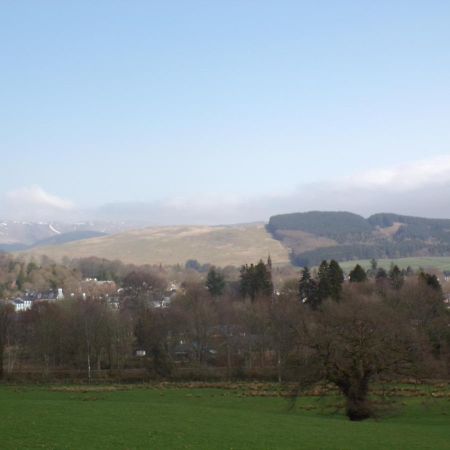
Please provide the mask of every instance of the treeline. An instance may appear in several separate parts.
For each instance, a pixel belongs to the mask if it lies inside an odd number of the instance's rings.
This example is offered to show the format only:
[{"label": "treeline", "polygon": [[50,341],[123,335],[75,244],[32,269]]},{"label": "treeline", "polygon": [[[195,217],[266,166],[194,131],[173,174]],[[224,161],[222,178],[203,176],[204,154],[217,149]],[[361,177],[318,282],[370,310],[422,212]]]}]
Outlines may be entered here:
[{"label": "treeline", "polygon": [[302,252],[291,252],[291,260],[294,265],[302,267],[306,265],[313,266],[318,265],[325,258],[332,258],[338,261],[346,261],[366,259],[395,259],[415,256],[421,252],[429,256],[447,256],[450,252],[450,245],[430,245],[423,242],[424,241],[410,239],[402,242],[381,241],[371,244],[356,243],[356,244],[341,245],[329,247],[322,247],[314,250]]},{"label": "treeline", "polygon": [[[45,256],[31,260],[15,257],[6,253],[0,252],[0,299],[7,299],[28,291],[42,292],[62,288],[65,294],[79,293],[80,284],[84,279],[111,280],[120,286],[125,278],[129,273],[138,271],[142,272],[159,274],[165,278],[180,282],[192,278],[198,278],[202,274],[207,273],[211,265],[207,264],[202,265],[194,260],[189,260],[183,265],[168,266],[156,265],[142,265],[126,264],[118,260],[108,260],[103,258],[93,257],[74,259],[64,258],[63,263],[58,263]],[[239,268],[229,267],[222,270],[230,278],[238,278]]]},{"label": "treeline", "polygon": [[28,290],[46,291],[50,289],[63,288],[70,290],[81,280],[81,274],[76,268],[67,266],[62,264],[57,264],[47,258],[42,258],[40,262],[22,260],[5,253],[0,252],[0,300]]},{"label": "treeline", "polygon": [[[105,298],[92,291],[90,295],[57,302],[36,302],[29,311],[17,313],[7,304],[0,305],[0,375],[10,379],[33,371],[45,379],[50,379],[61,371],[93,381],[107,377],[126,379],[137,372],[139,379],[178,379],[182,377],[201,379],[225,379],[260,378],[297,381],[302,388],[317,383],[334,384],[345,397],[348,418],[359,420],[372,416],[375,411],[369,401],[370,388],[374,382],[415,377],[448,378],[450,359],[450,328],[449,315],[439,280],[433,274],[404,272],[394,266],[388,272],[373,265],[368,272],[357,265],[346,278],[337,261],[323,261],[316,272],[305,268],[298,277],[286,280],[275,288],[270,261],[242,266],[237,279],[231,282],[222,270],[211,266],[206,276],[186,277],[175,290],[166,274],[157,268],[136,268],[125,273],[120,265],[114,268],[120,288],[118,308],[112,308]],[[95,270],[113,270],[106,261],[88,266],[84,260],[77,270],[89,275],[100,274]]]}]

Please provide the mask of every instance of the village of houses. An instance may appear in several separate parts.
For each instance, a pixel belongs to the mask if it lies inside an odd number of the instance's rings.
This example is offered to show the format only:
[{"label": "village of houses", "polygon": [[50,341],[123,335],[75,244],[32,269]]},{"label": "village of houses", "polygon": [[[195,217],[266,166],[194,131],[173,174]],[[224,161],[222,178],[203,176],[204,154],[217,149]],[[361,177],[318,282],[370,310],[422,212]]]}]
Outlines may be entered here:
[{"label": "village of houses", "polygon": [[[61,287],[54,290],[47,290],[42,292],[32,291],[26,291],[22,294],[8,299],[0,299],[1,302],[11,304],[14,308],[15,312],[23,312],[31,309],[34,304],[41,302],[58,302],[67,299],[72,299],[78,296],[85,300],[89,298],[94,300],[103,301],[112,309],[118,310],[120,306],[120,296],[124,289],[119,287],[114,281],[108,280],[98,280],[95,278],[86,278],[80,284],[79,288],[80,294],[73,292],[65,293]],[[176,283],[172,282],[167,290],[161,296],[159,300],[154,299],[149,302],[149,306],[155,308],[165,308],[169,306],[173,298],[179,289],[179,287]]]}]

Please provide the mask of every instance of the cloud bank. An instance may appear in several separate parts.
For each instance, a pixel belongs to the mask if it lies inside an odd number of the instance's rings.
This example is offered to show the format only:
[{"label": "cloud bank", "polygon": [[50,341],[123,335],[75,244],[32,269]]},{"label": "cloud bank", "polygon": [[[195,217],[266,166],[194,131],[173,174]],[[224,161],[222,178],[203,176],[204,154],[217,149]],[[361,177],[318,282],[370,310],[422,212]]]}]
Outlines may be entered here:
[{"label": "cloud bank", "polygon": [[276,214],[314,210],[346,210],[366,216],[379,212],[395,212],[400,214],[442,218],[450,218],[450,154],[387,168],[362,172],[349,177],[314,183],[305,184],[299,183],[296,189],[289,193],[268,194],[250,198],[239,198],[214,195],[170,199],[156,203],[126,204],[109,204],[99,210],[100,216],[107,218],[127,218],[148,220],[151,224],[215,224],[260,221],[267,221],[270,216]]},{"label": "cloud bank", "polygon": [[76,209],[74,204],[70,201],[49,193],[41,187],[37,185],[32,185],[7,192],[4,196],[3,203],[1,210],[6,219],[37,221],[42,221],[68,218]]},{"label": "cloud bank", "polygon": [[39,186],[24,187],[6,194],[3,214],[5,218],[20,218],[30,220],[63,220],[67,221],[77,219],[127,221],[149,225],[214,224],[239,223],[257,221],[267,221],[270,216],[276,214],[314,210],[345,210],[368,216],[377,212],[393,212],[401,214],[441,218],[450,218],[450,155],[443,155],[435,158],[425,159],[397,166],[362,172],[348,177],[314,183],[302,184],[300,180],[297,186],[292,192],[260,195],[256,197],[240,197],[209,194],[186,197],[171,198],[150,203],[111,203],[89,211],[78,210],[72,202],[47,192]]}]

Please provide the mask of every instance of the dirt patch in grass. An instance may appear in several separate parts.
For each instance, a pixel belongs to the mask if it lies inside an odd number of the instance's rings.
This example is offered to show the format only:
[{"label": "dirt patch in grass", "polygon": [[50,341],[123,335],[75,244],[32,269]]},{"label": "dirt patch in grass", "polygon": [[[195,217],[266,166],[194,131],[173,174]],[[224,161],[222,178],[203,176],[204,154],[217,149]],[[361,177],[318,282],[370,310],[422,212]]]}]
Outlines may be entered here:
[{"label": "dirt patch in grass", "polygon": [[[338,393],[337,389],[331,384],[318,385],[311,388],[299,391],[297,383],[287,383],[283,384],[262,382],[173,382],[165,381],[161,382],[127,385],[69,385],[48,387],[48,390],[56,392],[83,393],[105,393],[110,392],[149,389],[161,391],[168,390],[185,390],[216,389],[222,391],[220,395],[225,391],[232,393],[241,397],[291,397],[294,392],[300,392],[300,397],[321,397]],[[415,398],[423,397],[442,398],[450,398],[450,391],[446,383],[422,385],[418,384],[386,385],[375,385],[371,392],[374,397],[385,398]]]}]

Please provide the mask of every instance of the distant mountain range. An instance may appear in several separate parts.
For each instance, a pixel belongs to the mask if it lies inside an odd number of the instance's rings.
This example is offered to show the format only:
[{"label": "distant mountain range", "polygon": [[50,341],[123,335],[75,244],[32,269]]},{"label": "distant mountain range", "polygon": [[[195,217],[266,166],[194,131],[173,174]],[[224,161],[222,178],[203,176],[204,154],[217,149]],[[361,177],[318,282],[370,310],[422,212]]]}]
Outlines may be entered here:
[{"label": "distant mountain range", "polygon": [[96,256],[133,263],[174,264],[179,263],[184,264],[187,259],[196,259],[200,262],[221,265],[250,263],[257,259],[266,257],[270,253],[275,264],[285,264],[291,261],[295,266],[317,265],[324,259],[335,259],[340,261],[389,258],[450,256],[450,219],[432,219],[383,213],[373,215],[367,218],[348,212],[329,212],[313,211],[304,213],[281,214],[271,217],[266,225],[260,223],[256,224],[217,226],[156,227],[144,228],[135,223],[119,222],[80,223],[76,224],[9,222],[0,222],[0,251],[25,251],[37,255],[45,254],[58,260],[65,256],[72,257]]},{"label": "distant mountain range", "polygon": [[90,222],[68,223],[53,222],[49,223],[4,220],[0,222],[0,251],[5,251],[9,252],[20,251],[40,246],[59,245],[69,242],[116,233],[135,227],[136,224],[116,222]]}]

